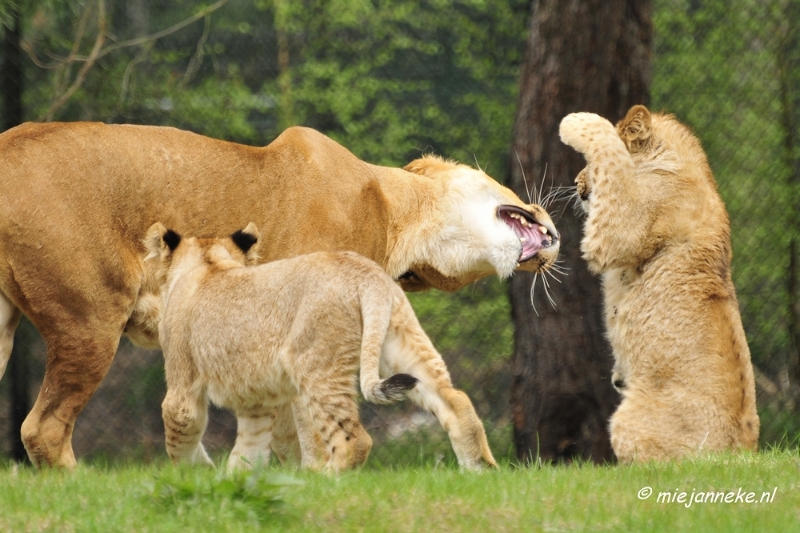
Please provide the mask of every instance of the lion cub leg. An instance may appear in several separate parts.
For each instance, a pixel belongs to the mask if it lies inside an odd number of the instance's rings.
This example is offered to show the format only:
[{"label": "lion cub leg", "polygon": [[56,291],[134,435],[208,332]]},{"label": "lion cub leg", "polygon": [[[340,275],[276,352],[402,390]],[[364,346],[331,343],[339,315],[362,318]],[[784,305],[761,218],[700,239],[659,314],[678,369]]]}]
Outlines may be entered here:
[{"label": "lion cub leg", "polygon": [[496,467],[496,462],[489,447],[483,425],[467,395],[453,387],[449,373],[443,360],[419,324],[408,301],[404,298],[393,316],[383,353],[383,363],[387,368],[387,373],[408,373],[419,380],[416,387],[409,392],[408,397],[419,406],[434,413],[449,437],[460,466],[469,470],[480,470],[485,465]]},{"label": "lion cub leg", "polygon": [[274,408],[265,408],[261,412],[255,411],[243,412],[237,411],[236,415],[237,421],[237,436],[234,447],[228,459],[227,468],[229,472],[234,470],[250,468],[254,466],[265,465],[269,462],[271,454],[271,446],[273,439],[273,431],[275,424],[276,413]]},{"label": "lion cub leg", "polygon": [[208,401],[205,394],[200,394],[190,388],[177,387],[170,385],[168,380],[168,391],[162,405],[162,415],[164,423],[167,453],[174,463],[183,462],[214,466],[201,443],[201,439],[206,427],[208,418]]},{"label": "lion cub leg", "polygon": [[275,413],[276,418],[273,429],[273,435],[271,446],[272,451],[281,463],[286,464],[293,464],[300,465],[305,452],[300,450],[305,450],[304,443],[298,440],[299,435],[296,426],[295,419],[297,415],[293,410],[293,402],[287,402],[277,407]]},{"label": "lion cub leg", "polygon": [[309,393],[300,396],[296,404],[296,413],[302,411],[297,428],[301,442],[306,439],[315,444],[316,439],[321,440],[321,446],[312,446],[315,450],[311,457],[306,457],[304,449],[303,466],[315,470],[323,470],[331,472],[338,472],[361,466],[366,462],[372,447],[372,439],[361,425],[354,390],[348,393],[320,394],[322,387],[312,387]]}]

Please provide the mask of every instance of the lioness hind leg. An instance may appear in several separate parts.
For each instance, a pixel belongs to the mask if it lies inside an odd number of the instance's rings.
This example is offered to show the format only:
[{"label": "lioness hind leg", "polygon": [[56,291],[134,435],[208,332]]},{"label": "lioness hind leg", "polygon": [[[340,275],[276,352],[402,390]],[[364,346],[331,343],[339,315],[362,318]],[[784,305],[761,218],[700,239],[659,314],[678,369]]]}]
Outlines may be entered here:
[{"label": "lioness hind leg", "polygon": [[192,394],[189,389],[169,388],[162,405],[162,415],[164,423],[166,446],[169,457],[175,462],[187,462],[193,464],[204,464],[210,466],[214,466],[201,443],[201,439],[206,427],[208,419],[207,410],[208,412],[207,400],[204,394]]},{"label": "lioness hind leg", "polygon": [[461,467],[470,470],[481,470],[485,464],[491,467],[497,467],[496,462],[490,449],[483,425],[467,395],[462,391],[451,387],[447,388],[429,388],[424,380],[420,380],[416,388],[409,393],[409,398],[415,403],[435,414],[441,425],[448,434],[454,451]]},{"label": "lioness hind leg", "polygon": [[275,423],[275,409],[265,409],[261,412],[237,413],[237,435],[234,447],[229,457],[227,465],[228,471],[249,468],[256,466],[265,465],[269,462],[271,454],[271,446],[273,439],[273,430]]},{"label": "lioness hind leg", "polygon": [[465,393],[453,387],[449,373],[443,360],[421,328],[409,303],[405,300],[396,308],[382,354],[383,374],[406,373],[418,379],[416,386],[407,395],[413,402],[436,415],[442,427],[447,431],[460,466],[472,470],[480,470],[484,464],[493,467],[498,466],[489,447],[482,423],[477,415],[471,402]]},{"label": "lioness hind leg", "polygon": [[21,312],[0,292],[0,377],[3,376],[12,351],[15,332],[19,324],[21,316]]},{"label": "lioness hind leg", "polygon": [[[320,439],[322,446],[309,461],[304,457],[304,466],[314,469],[319,469],[324,459],[323,469],[327,471],[338,472],[360,466],[366,462],[372,446],[372,439],[360,423],[358,408],[352,394],[316,394],[301,397],[297,409],[304,409],[303,417],[310,422],[308,429],[314,435],[307,438]],[[302,434],[305,430],[298,424],[298,431]],[[320,459],[319,454],[325,454]]]}]

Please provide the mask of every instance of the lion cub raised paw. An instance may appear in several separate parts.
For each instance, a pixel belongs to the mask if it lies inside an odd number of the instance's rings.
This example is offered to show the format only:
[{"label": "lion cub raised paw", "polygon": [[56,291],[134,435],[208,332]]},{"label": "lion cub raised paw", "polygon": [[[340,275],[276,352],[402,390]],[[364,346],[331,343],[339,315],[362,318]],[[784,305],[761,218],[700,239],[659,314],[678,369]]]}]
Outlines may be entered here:
[{"label": "lion cub raised paw", "polygon": [[[435,414],[449,435],[460,464],[469,470],[495,464],[483,428],[467,395],[453,388],[445,363],[421,328],[403,291],[376,263],[352,252],[315,253],[255,266],[260,236],[253,223],[224,239],[185,238],[157,223],[150,228],[146,241],[150,260],[158,261],[162,278],[163,317],[159,325],[159,340],[163,350],[168,391],[163,406],[167,450],[172,459],[211,464],[200,441],[207,421],[207,399],[235,411],[239,432],[227,466],[233,468],[269,461],[271,447],[280,458],[286,457],[296,429],[304,467],[337,471],[365,463],[373,442],[360,423],[354,383],[359,370],[361,392],[367,401],[387,404],[407,397]],[[288,419],[296,427],[285,427]]]},{"label": "lion cub raised paw", "polygon": [[591,270],[602,275],[607,333],[616,359],[612,380],[624,397],[610,424],[612,445],[621,461],[675,458],[703,450],[755,449],[759,431],[753,371],[731,275],[730,225],[704,152],[694,134],[670,115],[652,114],[645,106],[634,106],[616,127],[602,117],[589,113],[574,113],[562,119],[560,138],[585,156],[586,166],[576,178],[577,192],[587,214],[580,248]]}]

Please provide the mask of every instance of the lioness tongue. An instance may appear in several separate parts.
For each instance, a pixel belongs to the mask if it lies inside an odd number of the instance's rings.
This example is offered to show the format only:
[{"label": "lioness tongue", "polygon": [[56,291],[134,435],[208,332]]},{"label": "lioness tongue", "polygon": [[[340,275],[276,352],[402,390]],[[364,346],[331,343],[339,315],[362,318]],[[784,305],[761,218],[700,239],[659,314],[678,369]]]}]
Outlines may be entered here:
[{"label": "lioness tongue", "polygon": [[523,247],[522,246],[521,258],[528,258],[543,247],[543,243],[545,238],[544,234],[540,230],[540,225],[536,224],[532,224],[527,226],[516,226],[515,229],[521,240]]}]

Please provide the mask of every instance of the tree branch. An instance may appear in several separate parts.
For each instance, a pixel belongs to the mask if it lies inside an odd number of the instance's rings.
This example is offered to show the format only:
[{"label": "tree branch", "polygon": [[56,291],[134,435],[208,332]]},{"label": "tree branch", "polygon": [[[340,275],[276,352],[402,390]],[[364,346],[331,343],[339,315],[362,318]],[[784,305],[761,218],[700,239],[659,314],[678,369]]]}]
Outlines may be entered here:
[{"label": "tree branch", "polygon": [[63,106],[72,96],[83,83],[88,72],[100,56],[100,53],[107,34],[107,24],[104,0],[97,0],[98,11],[97,16],[98,33],[92,50],[87,61],[84,64],[76,76],[69,88],[56,98],[50,106],[47,112],[39,119],[48,122],[52,121],[55,112]]}]

